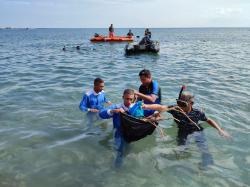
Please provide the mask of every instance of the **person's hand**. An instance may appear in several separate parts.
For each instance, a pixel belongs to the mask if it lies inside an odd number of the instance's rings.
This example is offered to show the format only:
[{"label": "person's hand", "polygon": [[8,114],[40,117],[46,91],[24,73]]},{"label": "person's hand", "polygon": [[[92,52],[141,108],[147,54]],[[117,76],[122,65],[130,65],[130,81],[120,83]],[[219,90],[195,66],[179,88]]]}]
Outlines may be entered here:
[{"label": "person's hand", "polygon": [[219,133],[220,135],[225,138],[230,139],[233,137],[228,133],[222,129],[219,131]]},{"label": "person's hand", "polygon": [[123,108],[118,108],[120,109],[115,109],[111,110],[111,113],[121,113],[119,112],[124,113],[125,112]]},{"label": "person's hand", "polygon": [[99,112],[99,110],[97,109],[91,109],[93,108],[89,109],[89,111],[95,113]]},{"label": "person's hand", "polygon": [[112,105],[112,103],[113,102],[109,101],[107,102],[108,106]]},{"label": "person's hand", "polygon": [[143,103],[141,107],[143,107],[141,108],[145,110],[148,109],[148,105]]},{"label": "person's hand", "polygon": [[136,90],[134,90],[134,94],[137,95],[140,93]]}]

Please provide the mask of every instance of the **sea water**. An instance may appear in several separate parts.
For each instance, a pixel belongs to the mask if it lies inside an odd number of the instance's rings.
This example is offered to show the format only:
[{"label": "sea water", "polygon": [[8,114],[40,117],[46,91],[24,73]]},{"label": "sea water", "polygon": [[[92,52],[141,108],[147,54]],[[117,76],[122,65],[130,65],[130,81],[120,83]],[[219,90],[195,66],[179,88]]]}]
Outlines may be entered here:
[{"label": "sea water", "polygon": [[[152,39],[160,41],[160,51],[158,55],[146,54],[125,57],[124,50],[126,43],[92,43],[88,40],[96,33],[107,35],[107,29],[0,29],[0,187],[8,187],[56,187],[111,187],[123,186],[140,187],[191,186],[195,187],[204,186],[245,187],[250,185],[249,175],[250,171],[250,128],[249,124],[250,98],[250,28],[198,28],[194,29],[151,29]],[[206,137],[209,149],[214,159],[214,165],[205,170],[200,168],[201,156],[195,142],[191,143],[187,150],[183,153],[176,143],[177,128],[172,119],[160,122],[160,126],[164,131],[165,137],[161,136],[158,130],[152,135],[131,144],[125,155],[123,166],[119,170],[113,167],[115,152],[113,145],[112,120],[90,121],[85,113],[81,112],[78,107],[84,92],[92,89],[94,78],[99,77],[105,80],[105,90],[108,98],[114,103],[122,103],[122,93],[125,88],[139,89],[140,81],[137,73],[144,68],[149,69],[152,73],[153,79],[159,82],[162,92],[162,102],[167,105],[174,104],[182,85],[186,85],[188,90],[195,94],[195,106],[205,111],[206,115],[216,121],[228,132],[232,135],[232,139],[227,140],[219,135],[215,129],[204,124]],[[145,29],[132,29],[138,42],[142,37]],[[125,35],[129,29],[115,29],[116,35]],[[165,118],[172,117],[168,114],[164,114]],[[75,49],[79,44],[80,50]],[[66,51],[61,50],[65,45]]]}]

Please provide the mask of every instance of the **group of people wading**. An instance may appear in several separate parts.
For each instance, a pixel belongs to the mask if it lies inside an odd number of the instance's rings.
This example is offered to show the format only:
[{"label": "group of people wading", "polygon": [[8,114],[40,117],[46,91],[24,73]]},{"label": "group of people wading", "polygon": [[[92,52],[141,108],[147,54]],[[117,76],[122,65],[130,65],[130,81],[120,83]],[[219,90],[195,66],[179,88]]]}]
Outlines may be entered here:
[{"label": "group of people wading", "polygon": [[139,72],[141,84],[138,91],[133,89],[128,88],[124,90],[122,96],[123,102],[119,104],[112,104],[112,102],[106,98],[104,90],[104,81],[100,78],[95,78],[93,89],[83,94],[83,97],[78,108],[90,115],[95,115],[103,119],[113,118],[114,139],[116,152],[115,165],[116,167],[120,167],[123,161],[124,149],[128,146],[128,142],[124,139],[121,127],[120,113],[128,113],[133,106],[139,102],[142,102],[141,109],[143,108],[144,118],[151,119],[160,119],[161,117],[160,113],[165,111],[170,113],[173,116],[178,128],[177,143],[180,146],[184,146],[190,142],[190,138],[194,138],[202,155],[202,166],[204,167],[213,164],[213,159],[208,149],[202,126],[197,122],[201,121],[205,121],[211,126],[218,130],[219,134],[229,139],[230,135],[225,131],[213,120],[207,117],[204,112],[193,107],[194,101],[194,96],[183,87],[182,88],[176,101],[176,105],[168,106],[161,105],[161,90],[157,81],[153,80],[150,70],[144,69]]}]

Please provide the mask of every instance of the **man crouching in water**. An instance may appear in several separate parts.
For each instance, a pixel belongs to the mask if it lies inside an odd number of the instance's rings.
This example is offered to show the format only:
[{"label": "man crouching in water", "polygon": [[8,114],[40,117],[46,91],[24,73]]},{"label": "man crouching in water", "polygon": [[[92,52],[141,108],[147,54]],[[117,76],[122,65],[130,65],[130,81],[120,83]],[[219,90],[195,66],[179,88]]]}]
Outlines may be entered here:
[{"label": "man crouching in water", "polygon": [[122,161],[124,150],[124,146],[126,146],[127,142],[125,141],[121,131],[121,121],[119,113],[121,112],[125,112],[129,111],[129,109],[133,104],[135,101],[135,95],[134,90],[130,89],[125,89],[123,93],[123,103],[119,104],[114,104],[105,109],[101,110],[99,114],[100,117],[104,119],[113,118],[114,139],[115,143],[115,148],[117,152],[116,158],[115,161],[115,167],[119,167],[122,165]]},{"label": "man crouching in water", "polygon": [[213,160],[212,156],[209,152],[202,126],[197,122],[201,121],[205,121],[211,126],[215,128],[221,136],[228,138],[232,137],[218,125],[215,121],[211,119],[206,117],[205,113],[200,110],[193,108],[194,100],[194,96],[188,92],[183,92],[185,93],[180,93],[179,97],[177,100],[177,106],[166,106],[155,104],[149,105],[151,104],[143,104],[142,107],[144,109],[148,109],[157,110],[161,112],[166,111],[173,115],[178,127],[177,144],[180,145],[185,145],[189,143],[191,138],[194,138],[197,145],[202,155],[202,160],[201,167],[204,168],[209,165],[213,165]]}]

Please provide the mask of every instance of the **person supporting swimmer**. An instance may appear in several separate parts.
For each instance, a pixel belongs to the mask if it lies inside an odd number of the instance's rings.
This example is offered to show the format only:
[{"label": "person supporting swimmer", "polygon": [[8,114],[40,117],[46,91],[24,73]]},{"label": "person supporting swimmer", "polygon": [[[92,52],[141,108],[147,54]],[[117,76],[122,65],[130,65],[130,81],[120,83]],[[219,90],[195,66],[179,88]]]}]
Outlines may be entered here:
[{"label": "person supporting swimmer", "polygon": [[[83,97],[79,105],[79,109],[82,111],[86,113],[86,118],[81,122],[86,125],[87,129],[85,129],[88,133],[93,134],[98,134],[100,129],[97,126],[93,125],[97,122],[100,122],[101,120],[98,114],[99,111],[104,108],[104,104],[107,103],[105,104],[111,105],[112,103],[106,98],[104,90],[104,81],[100,78],[96,78],[94,81],[94,83],[93,90],[87,91],[87,92],[83,94]],[[105,123],[101,124],[104,125],[104,124]]]},{"label": "person supporting swimmer", "polygon": [[104,90],[104,81],[100,78],[96,78],[94,81],[94,85],[93,90],[89,91],[84,94],[79,106],[80,110],[85,112],[89,112],[98,113],[99,111],[100,110],[104,108],[104,104],[106,103],[109,105],[113,104],[106,98]]},{"label": "person supporting swimmer", "polygon": [[202,126],[197,122],[201,121],[205,121],[211,126],[215,128],[221,136],[228,138],[232,137],[218,125],[215,121],[211,119],[206,117],[205,113],[200,110],[193,108],[194,101],[194,97],[191,93],[184,91],[186,92],[180,93],[179,97],[177,100],[177,106],[166,106],[155,104],[149,105],[151,104],[143,104],[142,107],[144,109],[148,109],[157,110],[161,112],[166,111],[173,115],[178,128],[177,143],[179,146],[189,144],[191,138],[194,138],[198,147],[201,152],[202,156],[202,160],[201,167],[203,168],[213,164],[213,159],[208,149],[208,147]]},{"label": "person supporting swimmer", "polygon": [[[152,80],[151,72],[149,70],[145,69],[144,69],[139,72],[140,81],[142,83],[139,88],[139,92],[137,91],[135,91],[135,93],[139,100],[143,100],[145,104],[160,104],[161,102],[161,91],[158,82]],[[153,114],[156,111],[152,110],[146,110],[145,109],[144,114],[146,117]]]},{"label": "person supporting swimmer", "polygon": [[120,111],[121,112],[128,112],[130,108],[131,107],[132,107],[135,101],[135,95],[134,90],[130,89],[125,89],[122,96],[123,100],[123,103],[119,104],[114,104],[110,106],[107,108],[101,110],[99,114],[99,116],[103,119],[113,118],[114,139],[115,143],[115,148],[117,152],[117,154],[115,160],[115,167],[119,167],[118,168],[122,165],[124,150],[127,144],[128,144],[125,140],[122,134],[121,127]]}]

